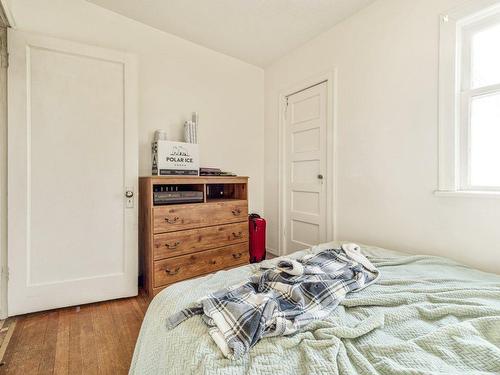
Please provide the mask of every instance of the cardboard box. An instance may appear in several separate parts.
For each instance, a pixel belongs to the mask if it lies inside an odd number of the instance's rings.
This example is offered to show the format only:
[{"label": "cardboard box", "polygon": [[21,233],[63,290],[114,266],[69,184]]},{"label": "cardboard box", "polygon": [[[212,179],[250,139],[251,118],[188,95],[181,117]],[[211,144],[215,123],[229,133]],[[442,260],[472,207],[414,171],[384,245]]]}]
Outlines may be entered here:
[{"label": "cardboard box", "polygon": [[199,148],[198,144],[168,141],[156,141],[152,143],[152,175],[181,175],[198,176],[199,172]]}]

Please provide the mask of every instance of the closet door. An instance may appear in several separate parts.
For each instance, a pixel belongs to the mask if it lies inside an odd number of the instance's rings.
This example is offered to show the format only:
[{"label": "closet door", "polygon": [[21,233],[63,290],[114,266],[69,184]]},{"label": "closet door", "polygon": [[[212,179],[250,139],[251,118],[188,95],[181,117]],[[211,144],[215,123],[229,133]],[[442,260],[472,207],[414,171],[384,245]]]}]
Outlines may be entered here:
[{"label": "closet door", "polygon": [[286,228],[285,234],[286,254],[325,242],[327,238],[327,193],[325,184],[328,180],[327,169],[327,100],[328,94],[327,83],[324,82],[291,95],[287,99],[286,130],[286,205]]},{"label": "closet door", "polygon": [[138,162],[136,71],[134,59],[128,54],[22,32],[9,30],[10,65],[9,69],[8,182],[8,255],[9,261],[8,308],[9,316],[30,312],[136,295],[137,291],[137,206],[134,201],[137,190]]}]

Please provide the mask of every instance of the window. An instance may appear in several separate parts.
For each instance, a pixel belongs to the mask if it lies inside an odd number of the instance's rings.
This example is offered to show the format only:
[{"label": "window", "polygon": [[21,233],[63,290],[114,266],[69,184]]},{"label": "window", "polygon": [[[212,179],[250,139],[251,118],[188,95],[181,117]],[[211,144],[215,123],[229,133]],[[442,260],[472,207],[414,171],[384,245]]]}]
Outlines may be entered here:
[{"label": "window", "polygon": [[475,0],[464,7],[442,17],[440,49],[440,131],[439,190],[457,192],[500,191],[500,1],[483,0]]}]

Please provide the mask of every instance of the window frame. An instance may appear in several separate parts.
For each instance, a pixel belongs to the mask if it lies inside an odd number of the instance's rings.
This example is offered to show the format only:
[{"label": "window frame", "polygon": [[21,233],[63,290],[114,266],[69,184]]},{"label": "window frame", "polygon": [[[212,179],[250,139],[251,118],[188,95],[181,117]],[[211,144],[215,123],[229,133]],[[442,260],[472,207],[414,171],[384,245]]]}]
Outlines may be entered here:
[{"label": "window frame", "polygon": [[460,94],[460,133],[459,137],[460,153],[460,189],[467,191],[500,191],[500,186],[491,186],[473,185],[471,179],[471,110],[473,98],[480,98],[496,94],[500,94],[500,83],[472,88],[472,39],[474,35],[495,25],[500,25],[500,8],[498,13],[486,17],[463,27],[461,31],[461,41],[460,45],[461,53],[460,84],[461,89]]},{"label": "window frame", "polygon": [[473,98],[500,93],[500,83],[484,87],[472,88],[471,53],[471,44],[473,35],[494,25],[500,23],[500,0],[473,0],[441,17],[440,30],[439,75],[439,171],[438,192],[464,193],[471,192],[476,197],[478,192],[492,193],[500,193],[500,186],[477,186],[471,184],[471,167],[470,132],[471,106]]}]

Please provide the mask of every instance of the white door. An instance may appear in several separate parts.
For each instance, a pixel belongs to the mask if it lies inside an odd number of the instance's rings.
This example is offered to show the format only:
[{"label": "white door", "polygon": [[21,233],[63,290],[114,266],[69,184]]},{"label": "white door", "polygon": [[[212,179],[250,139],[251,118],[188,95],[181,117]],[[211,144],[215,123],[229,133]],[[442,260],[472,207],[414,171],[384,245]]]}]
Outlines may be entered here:
[{"label": "white door", "polygon": [[138,162],[136,72],[134,58],[123,53],[10,30],[8,42],[10,57],[8,98],[9,102],[8,149],[8,254],[9,261],[8,308],[10,316],[19,314],[128,296],[137,295],[137,206],[132,199],[125,199],[125,191],[137,192]]},{"label": "white door", "polygon": [[325,82],[293,94],[287,97],[285,143],[285,171],[286,175],[285,210],[285,252],[288,253],[315,245],[326,241],[327,237],[326,223],[327,219],[326,181],[327,177],[327,83]]}]

